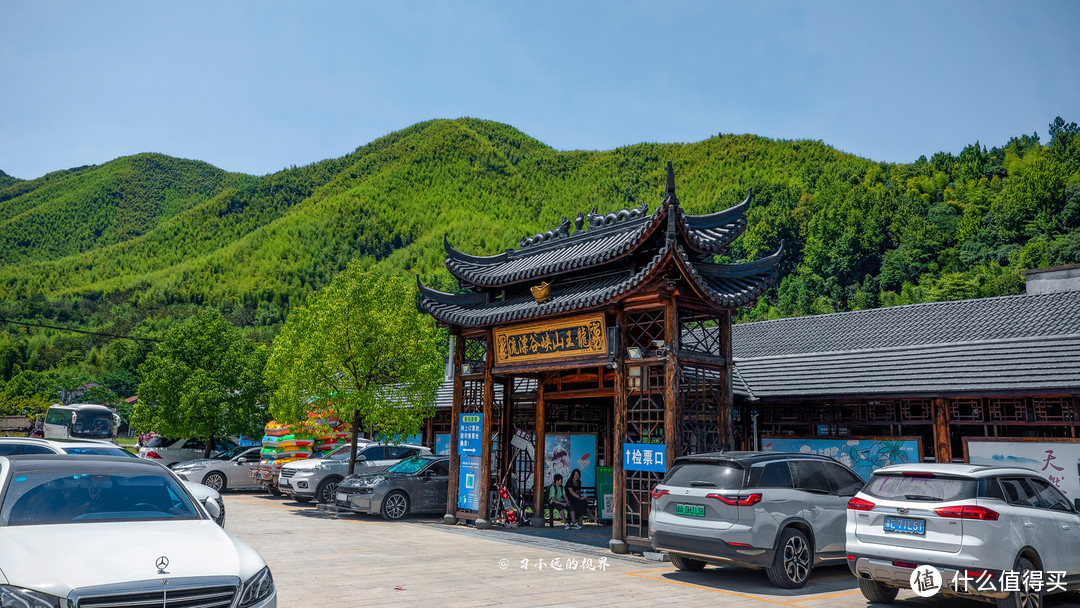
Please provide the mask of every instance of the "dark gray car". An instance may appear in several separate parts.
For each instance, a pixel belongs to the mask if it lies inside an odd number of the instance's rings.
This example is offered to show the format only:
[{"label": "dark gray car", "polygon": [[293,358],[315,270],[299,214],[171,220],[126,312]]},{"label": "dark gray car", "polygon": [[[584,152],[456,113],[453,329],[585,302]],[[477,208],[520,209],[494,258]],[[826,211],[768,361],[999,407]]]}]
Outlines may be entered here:
[{"label": "dark gray car", "polygon": [[422,455],[404,459],[377,473],[357,474],[348,477],[338,485],[334,503],[338,508],[359,513],[380,513],[385,519],[396,520],[410,513],[433,512],[440,513],[445,512],[449,474],[449,458],[445,456]]},{"label": "dark gray car", "polygon": [[783,588],[803,587],[816,563],[842,563],[845,559],[845,529],[847,503],[865,484],[852,470],[831,458],[808,454],[761,452],[731,452],[693,455],[677,458],[662,482],[653,490],[649,530],[653,547],[668,552],[674,565],[682,570],[700,570],[708,563],[721,563],[766,570],[771,583]]}]

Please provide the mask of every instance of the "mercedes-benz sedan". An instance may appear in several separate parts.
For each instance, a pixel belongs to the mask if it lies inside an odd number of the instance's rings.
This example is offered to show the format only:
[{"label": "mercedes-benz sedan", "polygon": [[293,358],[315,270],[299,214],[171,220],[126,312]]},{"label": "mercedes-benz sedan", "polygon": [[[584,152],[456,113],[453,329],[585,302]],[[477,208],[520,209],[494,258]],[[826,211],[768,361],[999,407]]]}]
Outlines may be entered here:
[{"label": "mercedes-benz sedan", "polygon": [[[197,605],[209,608],[276,608],[276,591],[269,568],[256,551],[221,528],[170,471],[151,462],[121,457],[38,455],[0,457],[0,606],[21,606],[37,608],[126,606],[131,605]],[[217,505],[206,503],[211,512]]]}]

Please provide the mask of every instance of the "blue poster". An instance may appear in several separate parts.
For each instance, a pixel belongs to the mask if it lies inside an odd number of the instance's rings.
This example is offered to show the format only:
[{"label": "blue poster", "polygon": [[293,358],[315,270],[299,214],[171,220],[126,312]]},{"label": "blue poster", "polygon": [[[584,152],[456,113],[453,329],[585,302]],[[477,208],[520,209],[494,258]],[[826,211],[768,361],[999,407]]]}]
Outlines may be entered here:
[{"label": "blue poster", "polygon": [[[555,474],[561,474],[565,482],[575,468],[581,472],[581,487],[594,487],[596,482],[595,469],[597,446],[597,438],[595,434],[566,435],[558,434],[547,434],[544,442],[545,448],[544,487],[551,486]],[[532,479],[531,474],[526,480],[525,486],[527,490],[532,488]]]},{"label": "blue poster", "polygon": [[761,437],[762,451],[781,452],[808,453],[829,456],[848,466],[864,479],[868,479],[872,471],[887,465],[903,463],[918,463],[920,456],[919,440],[838,438],[824,439],[790,438],[777,438]]},{"label": "blue poster", "polygon": [[461,456],[459,470],[458,509],[476,510],[479,508],[478,503],[481,465],[479,456]]},{"label": "blue poster", "polygon": [[458,454],[464,456],[479,456],[482,448],[483,414],[479,413],[471,414],[459,414],[459,427]]},{"label": "blue poster", "polygon": [[644,444],[624,443],[623,448],[623,470],[630,470],[656,472],[666,472],[666,444]]}]

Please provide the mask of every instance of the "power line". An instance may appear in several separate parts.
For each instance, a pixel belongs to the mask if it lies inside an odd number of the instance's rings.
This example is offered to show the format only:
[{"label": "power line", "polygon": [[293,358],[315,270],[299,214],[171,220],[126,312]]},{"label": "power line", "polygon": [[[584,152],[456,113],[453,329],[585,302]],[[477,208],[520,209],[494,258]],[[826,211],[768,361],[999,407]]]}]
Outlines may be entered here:
[{"label": "power line", "polygon": [[160,342],[160,340],[152,338],[137,337],[82,330],[68,327],[64,327],[34,323],[22,322],[5,319],[0,318],[0,323],[5,323],[29,327],[45,328],[84,334],[121,339],[136,340],[134,341]]}]

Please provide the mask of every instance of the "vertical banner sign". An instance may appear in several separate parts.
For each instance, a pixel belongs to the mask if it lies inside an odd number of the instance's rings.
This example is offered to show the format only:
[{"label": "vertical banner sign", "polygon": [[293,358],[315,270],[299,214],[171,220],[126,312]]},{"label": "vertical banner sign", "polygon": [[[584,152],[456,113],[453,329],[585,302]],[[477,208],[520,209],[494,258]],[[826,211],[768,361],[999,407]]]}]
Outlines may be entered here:
[{"label": "vertical banner sign", "polygon": [[457,448],[457,453],[462,456],[480,456],[483,442],[482,436],[483,422],[482,423],[483,413],[459,414],[459,442]]},{"label": "vertical banner sign", "polygon": [[624,450],[623,469],[630,470],[666,473],[666,464],[665,460],[666,450],[666,444],[640,444],[626,443],[622,445]]},{"label": "vertical banner sign", "polygon": [[459,468],[458,509],[479,510],[479,485],[481,466],[480,456],[461,456]]}]

